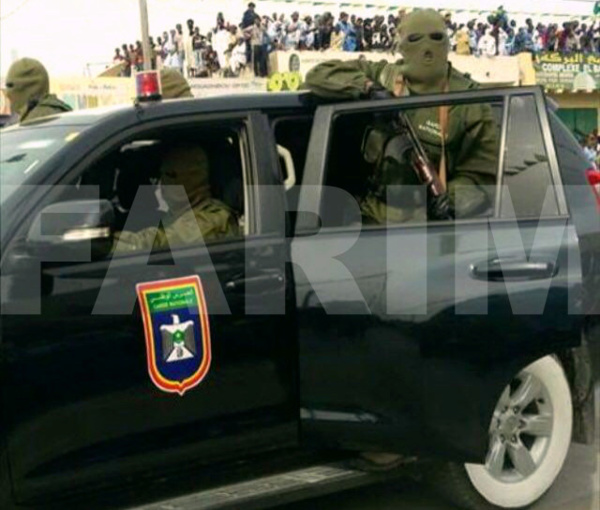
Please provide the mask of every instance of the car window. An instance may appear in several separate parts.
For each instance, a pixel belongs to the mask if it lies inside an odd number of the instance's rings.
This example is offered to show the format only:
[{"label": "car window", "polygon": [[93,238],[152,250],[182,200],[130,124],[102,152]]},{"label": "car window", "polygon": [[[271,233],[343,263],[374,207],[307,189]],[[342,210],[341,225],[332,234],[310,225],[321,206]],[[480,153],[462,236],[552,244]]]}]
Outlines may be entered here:
[{"label": "car window", "polygon": [[83,126],[46,126],[48,127],[26,128],[16,127],[0,132],[0,176],[1,202],[11,195],[18,186],[25,183],[42,165],[62,148],[77,137],[84,128]]},{"label": "car window", "polygon": [[558,206],[553,184],[549,162],[543,138],[534,96],[517,96],[510,99],[508,132],[503,177],[503,187],[500,217],[537,218],[544,216],[554,216],[558,214]]},{"label": "car window", "polygon": [[242,132],[242,126],[214,126],[202,125],[194,129],[149,131],[121,143],[99,160],[87,168],[77,179],[76,186],[72,187],[68,200],[97,198],[109,200],[113,205],[115,216],[115,253],[120,255],[151,248],[155,252],[193,245],[201,241],[208,243],[244,236],[245,230],[245,213]]},{"label": "car window", "polygon": [[[443,188],[449,191],[459,219],[485,218],[493,215],[499,156],[499,147],[502,118],[502,102],[490,103],[469,103],[407,109],[394,108],[388,111],[340,113],[334,117],[332,136],[327,157],[326,178],[327,188],[322,202],[321,215],[324,226],[373,225],[398,224],[427,221],[430,217],[426,189],[418,175],[416,157],[420,153],[427,159],[429,167],[441,180]],[[340,194],[332,188],[343,188],[348,202],[355,201],[359,207],[348,203],[339,204]],[[446,135],[442,143],[442,131]]]}]

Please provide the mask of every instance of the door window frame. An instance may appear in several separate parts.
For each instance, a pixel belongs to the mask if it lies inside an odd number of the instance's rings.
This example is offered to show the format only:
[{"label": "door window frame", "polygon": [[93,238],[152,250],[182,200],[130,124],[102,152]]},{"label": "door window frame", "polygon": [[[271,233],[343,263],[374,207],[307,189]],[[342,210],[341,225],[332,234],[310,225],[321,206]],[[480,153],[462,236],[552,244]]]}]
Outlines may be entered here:
[{"label": "door window frame", "polygon": [[[52,182],[41,196],[31,206],[20,226],[12,237],[12,240],[19,239],[25,234],[36,215],[47,205],[61,200],[62,191],[60,186],[73,182],[90,167],[133,138],[141,136],[150,131],[155,131],[160,128],[191,129],[212,124],[220,123],[224,126],[240,124],[239,140],[240,157],[242,164],[244,195],[244,212],[246,216],[246,223],[244,236],[228,239],[221,239],[206,242],[208,248],[218,244],[227,244],[263,234],[265,226],[259,217],[265,213],[258,187],[253,184],[263,184],[267,173],[260,171],[263,155],[259,155],[263,144],[259,135],[261,124],[266,121],[262,113],[252,110],[236,112],[194,114],[156,119],[125,127],[102,140],[71,166],[59,174],[55,172],[51,173]],[[137,255],[133,252],[119,257],[123,258]],[[10,245],[5,248],[10,251]]]},{"label": "door window frame", "polygon": [[562,187],[559,168],[548,117],[546,99],[540,86],[528,87],[472,90],[422,96],[410,96],[389,100],[349,102],[318,107],[315,114],[299,201],[299,210],[304,211],[315,211],[320,213],[323,197],[323,185],[326,181],[327,169],[333,136],[333,123],[337,115],[344,114],[385,111],[401,106],[407,109],[421,107],[433,107],[455,102],[466,104],[490,102],[502,103],[502,120],[499,145],[496,199],[494,206],[494,215],[490,217],[459,219],[451,222],[443,221],[412,222],[404,224],[320,227],[320,219],[318,214],[299,214],[295,232],[303,235],[319,232],[333,232],[363,229],[368,231],[407,228],[421,228],[429,226],[446,226],[476,224],[481,223],[515,221],[515,218],[499,218],[502,188],[498,185],[503,178],[509,126],[509,117],[511,98],[522,96],[533,96],[538,113],[538,120],[550,170],[550,177],[555,190],[558,208],[558,215],[540,218],[539,221],[549,220],[553,221],[559,218],[568,217],[565,194]]}]

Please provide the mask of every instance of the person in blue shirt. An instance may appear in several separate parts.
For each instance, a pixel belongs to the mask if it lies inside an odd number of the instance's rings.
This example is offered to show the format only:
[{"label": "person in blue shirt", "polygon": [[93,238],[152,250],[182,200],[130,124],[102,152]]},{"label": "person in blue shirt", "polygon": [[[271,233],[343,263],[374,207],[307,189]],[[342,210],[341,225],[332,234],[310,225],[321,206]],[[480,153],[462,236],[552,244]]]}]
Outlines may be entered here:
[{"label": "person in blue shirt", "polygon": [[357,42],[356,31],[354,25],[349,21],[348,14],[343,11],[340,15],[340,20],[337,25],[342,33],[344,34],[343,51],[353,52],[357,51]]}]

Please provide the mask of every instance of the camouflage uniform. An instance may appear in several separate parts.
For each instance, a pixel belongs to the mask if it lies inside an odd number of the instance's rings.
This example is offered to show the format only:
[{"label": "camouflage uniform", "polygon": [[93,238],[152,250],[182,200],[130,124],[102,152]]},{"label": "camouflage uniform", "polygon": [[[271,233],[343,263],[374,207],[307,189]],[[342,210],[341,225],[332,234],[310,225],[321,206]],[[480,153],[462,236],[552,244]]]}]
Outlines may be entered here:
[{"label": "camouflage uniform", "polygon": [[[183,144],[169,149],[163,158],[161,169],[162,179],[161,184],[162,196],[169,206],[169,210],[160,227],[150,227],[137,232],[118,232],[115,241],[115,252],[125,252],[136,250],[161,249],[197,243],[201,241],[236,236],[240,234],[234,212],[226,205],[210,196],[209,171],[208,159],[204,150],[196,146]],[[181,186],[185,188],[185,193],[181,191]]]},{"label": "camouflage uniform", "polygon": [[17,114],[21,123],[31,121],[51,115],[71,111],[70,107],[65,103],[59,100],[55,95],[49,94],[49,77],[46,69],[39,61],[28,58],[23,58],[13,63],[6,76],[6,94],[10,102],[13,112]]},{"label": "camouflage uniform", "polygon": [[[405,59],[391,64],[385,61],[371,62],[365,60],[345,61],[333,60],[318,65],[307,74],[305,84],[314,93],[325,98],[355,100],[368,97],[369,87],[376,86],[396,94],[411,95],[447,91],[463,91],[477,88],[478,84],[455,70],[447,60],[446,40],[426,41],[432,46],[431,53],[437,52],[439,63],[433,73],[438,73],[433,83],[446,83],[436,88],[426,81],[433,75],[431,69],[426,69],[419,77],[421,57],[409,47],[404,49]],[[448,106],[448,120],[446,128],[445,157],[449,196],[458,217],[466,217],[490,208],[493,198],[484,186],[495,186],[498,143],[497,131],[490,106],[486,104],[464,104]],[[392,140],[399,134],[390,123],[379,122],[371,132],[363,147],[366,161],[375,164],[375,171],[365,196],[361,197],[361,208],[364,216],[379,223],[418,219],[419,211],[415,209],[391,207],[386,200],[386,185],[418,185],[414,171],[394,153]],[[442,157],[440,110],[437,106],[406,111],[434,167],[439,168]],[[417,17],[425,18],[425,27],[432,23],[435,28],[419,28],[426,34],[430,30],[437,30],[447,38],[443,21],[438,22],[439,14],[417,11]],[[407,63],[407,54],[412,61]],[[460,185],[460,193],[455,192]]]}]

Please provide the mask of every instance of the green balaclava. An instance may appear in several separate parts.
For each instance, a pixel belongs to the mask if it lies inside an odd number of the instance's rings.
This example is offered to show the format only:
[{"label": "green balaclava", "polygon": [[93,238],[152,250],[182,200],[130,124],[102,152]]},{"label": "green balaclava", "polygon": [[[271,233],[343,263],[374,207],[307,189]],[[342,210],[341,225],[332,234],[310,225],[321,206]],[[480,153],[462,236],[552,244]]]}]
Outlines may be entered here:
[{"label": "green balaclava", "polygon": [[182,74],[176,70],[171,68],[165,68],[160,71],[160,76],[162,91],[162,97],[165,99],[188,98],[194,97],[188,83]]},{"label": "green balaclava", "polygon": [[448,72],[448,64],[449,42],[446,26],[443,17],[432,9],[416,10],[404,18],[399,26],[399,42],[398,47],[403,57],[402,73],[408,82],[410,89],[418,93],[440,91]]},{"label": "green balaclava", "polygon": [[37,60],[29,58],[23,58],[13,63],[9,69],[5,80],[6,86],[6,94],[11,104],[12,111],[22,117],[30,107],[43,98],[49,93],[49,78],[48,73],[44,66]]},{"label": "green balaclava", "polygon": [[199,146],[188,144],[180,144],[171,148],[164,154],[161,166],[161,184],[162,196],[169,206],[170,214],[180,215],[186,207],[185,198],[182,194],[179,186],[183,186],[191,207],[197,206],[204,200],[210,197],[209,164],[206,152]]}]

